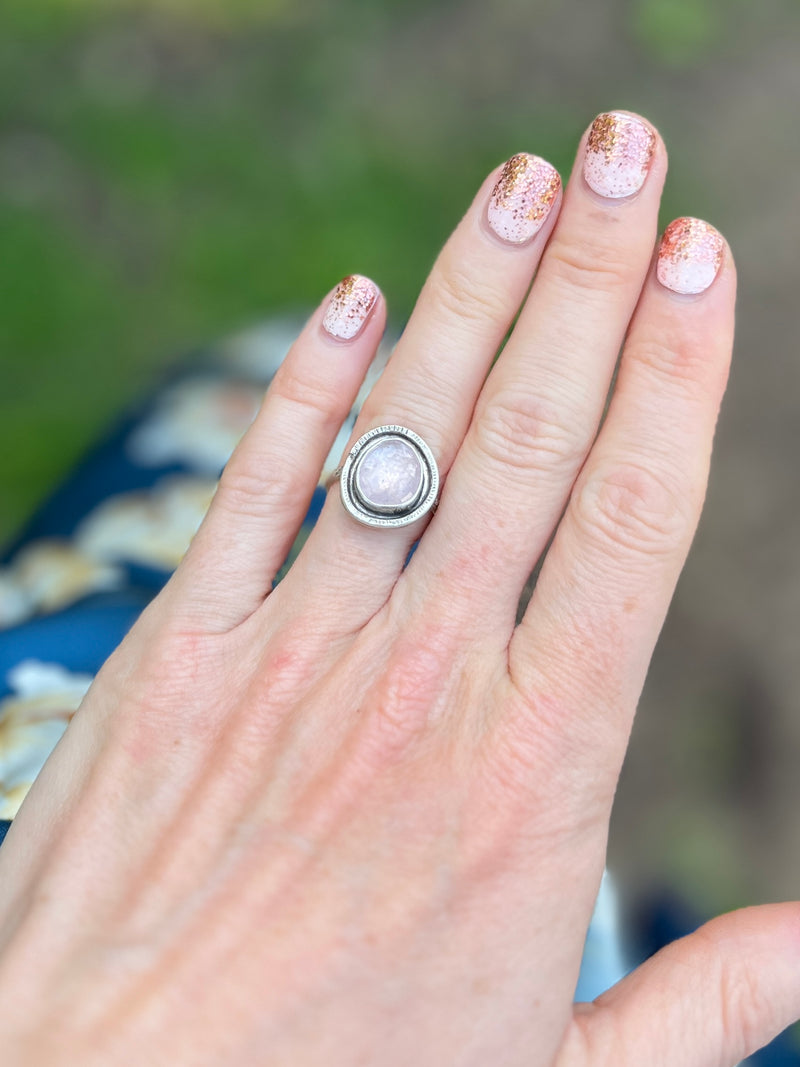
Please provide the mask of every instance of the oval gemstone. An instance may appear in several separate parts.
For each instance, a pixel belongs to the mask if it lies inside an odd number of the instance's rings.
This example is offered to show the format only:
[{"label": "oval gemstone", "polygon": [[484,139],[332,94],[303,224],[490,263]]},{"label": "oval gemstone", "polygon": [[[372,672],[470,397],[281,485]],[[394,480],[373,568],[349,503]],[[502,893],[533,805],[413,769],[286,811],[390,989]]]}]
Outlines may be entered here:
[{"label": "oval gemstone", "polygon": [[412,445],[399,438],[388,438],[379,441],[365,452],[355,471],[355,488],[365,505],[381,511],[401,511],[415,503],[422,488],[424,474],[420,457]]}]

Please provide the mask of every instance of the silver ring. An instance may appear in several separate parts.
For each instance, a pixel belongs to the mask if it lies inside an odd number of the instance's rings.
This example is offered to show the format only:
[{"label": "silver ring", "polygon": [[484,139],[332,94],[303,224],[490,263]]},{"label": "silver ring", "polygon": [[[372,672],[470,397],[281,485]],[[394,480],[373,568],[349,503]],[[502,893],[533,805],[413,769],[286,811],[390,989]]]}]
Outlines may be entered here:
[{"label": "silver ring", "polygon": [[408,428],[396,424],[376,427],[362,435],[351,448],[341,468],[334,472],[332,479],[338,477],[342,503],[351,516],[363,524],[375,527],[400,527],[415,522],[434,509],[438,502],[440,479],[436,461],[429,447],[420,436]]}]

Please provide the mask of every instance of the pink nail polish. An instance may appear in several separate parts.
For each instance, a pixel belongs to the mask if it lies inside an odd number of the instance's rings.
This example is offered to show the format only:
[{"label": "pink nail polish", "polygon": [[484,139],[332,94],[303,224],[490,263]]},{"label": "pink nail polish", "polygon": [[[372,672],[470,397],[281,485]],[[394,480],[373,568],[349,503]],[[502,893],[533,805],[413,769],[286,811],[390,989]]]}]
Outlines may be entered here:
[{"label": "pink nail polish", "polygon": [[508,160],[502,169],[489,201],[487,219],[494,232],[505,241],[516,244],[521,244],[531,239],[542,227],[559,193],[561,182],[558,172],[546,161],[534,155],[519,153]]},{"label": "pink nail polish", "polygon": [[599,115],[594,121],[589,133],[583,167],[584,178],[589,186],[599,195],[612,199],[617,199],[631,196],[640,190],[647,176],[656,145],[656,135],[651,127],[637,118],[623,113],[612,112]]},{"label": "pink nail polish", "polygon": [[718,274],[724,256],[724,241],[718,231],[704,221],[689,217],[683,217],[672,222],[664,232],[659,247],[656,272],[659,282],[667,288],[679,294],[698,294],[708,289]]},{"label": "pink nail polish", "polygon": [[341,281],[332,295],[323,319],[323,327],[332,336],[340,340],[351,340],[361,331],[378,299],[379,291],[376,285],[369,279],[360,275],[349,275]]}]

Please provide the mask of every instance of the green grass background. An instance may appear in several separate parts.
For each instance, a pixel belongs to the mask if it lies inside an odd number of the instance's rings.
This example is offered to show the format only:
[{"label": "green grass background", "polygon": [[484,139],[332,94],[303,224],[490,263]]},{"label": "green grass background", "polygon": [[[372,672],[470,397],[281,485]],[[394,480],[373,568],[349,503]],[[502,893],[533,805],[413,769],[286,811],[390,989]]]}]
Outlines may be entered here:
[{"label": "green grass background", "polygon": [[[646,0],[607,4],[608,58],[600,76],[588,82],[582,57],[588,46],[584,4],[501,0],[496,5],[353,0],[333,4],[279,0],[154,0],[132,4],[99,0],[4,0],[0,16],[0,543],[119,410],[176,353],[278,309],[311,307],[339,276],[353,270],[374,275],[387,293],[395,319],[405,318],[435,253],[488,169],[517,149],[536,150],[567,172],[579,133],[595,111],[611,106],[645,107],[661,100],[654,75],[667,87],[715,57],[730,62],[753,14],[746,5],[715,0]],[[725,27],[732,7],[744,20],[733,38]],[[674,186],[668,191],[665,212],[681,198]],[[569,64],[570,40],[577,42],[574,68]]]}]

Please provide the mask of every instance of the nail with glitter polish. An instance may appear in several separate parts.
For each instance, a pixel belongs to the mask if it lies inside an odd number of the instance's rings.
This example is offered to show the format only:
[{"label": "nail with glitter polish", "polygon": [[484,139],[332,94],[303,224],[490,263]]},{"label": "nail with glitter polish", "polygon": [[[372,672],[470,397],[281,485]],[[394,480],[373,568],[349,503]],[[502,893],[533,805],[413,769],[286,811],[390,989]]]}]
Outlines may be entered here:
[{"label": "nail with glitter polish", "polygon": [[637,118],[623,113],[613,112],[599,115],[592,124],[587,141],[582,174],[590,188],[603,197],[617,199],[631,196],[640,190],[647,176],[656,145],[656,135],[651,127]]},{"label": "nail with glitter polish", "polygon": [[555,168],[539,157],[525,153],[515,155],[504,165],[491,195],[487,211],[487,219],[493,231],[503,240],[515,244],[521,244],[531,239],[542,227],[561,189],[561,179]]},{"label": "nail with glitter polish", "polygon": [[664,232],[659,246],[656,272],[658,280],[663,286],[678,294],[698,294],[708,289],[715,279],[721,266],[724,253],[724,240],[716,229],[700,219],[685,217],[673,221]]},{"label": "nail with glitter polish", "polygon": [[351,275],[346,277],[339,283],[330,300],[323,319],[323,327],[333,337],[340,340],[352,340],[360,333],[378,299],[379,291],[376,285],[369,279],[360,275]]}]

